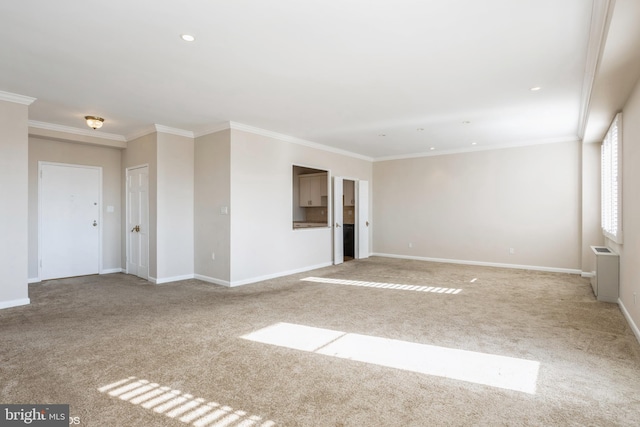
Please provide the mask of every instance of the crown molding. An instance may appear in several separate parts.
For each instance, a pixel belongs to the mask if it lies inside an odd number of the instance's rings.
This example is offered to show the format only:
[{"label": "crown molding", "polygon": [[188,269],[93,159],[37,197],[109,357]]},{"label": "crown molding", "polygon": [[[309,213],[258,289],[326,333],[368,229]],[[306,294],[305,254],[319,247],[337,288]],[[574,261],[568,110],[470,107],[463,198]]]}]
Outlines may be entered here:
[{"label": "crown molding", "polygon": [[131,141],[144,136],[157,132],[155,125],[153,125],[141,129],[132,133],[126,135],[125,138],[127,142]]},{"label": "crown molding", "polygon": [[203,130],[202,131],[194,132],[194,137],[198,138],[199,137],[215,133],[221,131],[231,129],[231,121],[230,123],[229,121],[214,125]]},{"label": "crown molding", "polygon": [[131,141],[144,136],[154,133],[162,133],[169,134],[191,138],[195,137],[193,132],[191,131],[175,128],[157,124],[149,126],[132,133],[126,135],[126,141]]},{"label": "crown molding", "polygon": [[29,106],[37,99],[35,98],[26,96],[12,93],[8,92],[0,91],[0,101],[5,101]]},{"label": "crown molding", "polygon": [[592,7],[592,11],[585,69],[581,98],[578,129],[578,134],[581,140],[584,137],[587,125],[591,104],[591,97],[606,42],[608,32],[612,17],[615,4],[615,0],[595,0]]},{"label": "crown molding", "polygon": [[231,129],[243,131],[263,136],[312,148],[363,160],[371,161],[375,160],[372,157],[366,156],[348,151],[313,142],[283,134],[235,122],[228,122]]},{"label": "crown molding", "polygon": [[436,150],[427,152],[411,154],[379,157],[373,159],[373,162],[377,162],[395,160],[399,160],[415,158],[440,156],[444,155],[469,153],[483,151],[522,147],[529,146],[571,142],[579,142],[580,140],[576,135],[561,137],[536,140],[523,141],[514,143],[498,144],[486,146],[475,146],[471,148],[462,148],[440,151]]},{"label": "crown molding", "polygon": [[105,139],[122,142],[126,142],[126,138],[122,135],[103,132],[95,130],[81,129],[73,127],[37,121],[29,120],[28,122],[28,126],[34,128],[67,133],[77,135],[93,137]]},{"label": "crown molding", "polygon": [[154,125],[156,131],[159,132],[169,134],[186,137],[190,138],[194,138],[194,132],[190,131],[166,126],[157,124]]}]

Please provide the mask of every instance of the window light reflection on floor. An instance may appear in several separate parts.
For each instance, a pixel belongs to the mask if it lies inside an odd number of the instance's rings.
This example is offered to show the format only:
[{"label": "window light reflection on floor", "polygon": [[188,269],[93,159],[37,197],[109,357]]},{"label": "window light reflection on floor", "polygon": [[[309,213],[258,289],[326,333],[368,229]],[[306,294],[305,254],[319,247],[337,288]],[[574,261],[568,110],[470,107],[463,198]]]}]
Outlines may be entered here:
[{"label": "window light reflection on floor", "polygon": [[245,335],[240,338],[257,342],[367,363],[425,374],[527,393],[535,394],[540,362],[530,360],[449,348],[372,336],[363,335],[287,323],[277,323]]},{"label": "window light reflection on floor", "polygon": [[153,411],[196,427],[271,427],[277,424],[270,420],[265,420],[256,415],[250,415],[246,412],[213,402],[208,402],[202,398],[196,398],[192,395],[142,379],[130,377],[98,388],[98,391]]},{"label": "window light reflection on floor", "polygon": [[390,289],[437,293],[444,294],[456,294],[461,293],[462,289],[442,287],[412,285],[388,283],[372,282],[330,278],[308,277],[300,280],[302,281],[333,284],[348,285],[366,287]]}]

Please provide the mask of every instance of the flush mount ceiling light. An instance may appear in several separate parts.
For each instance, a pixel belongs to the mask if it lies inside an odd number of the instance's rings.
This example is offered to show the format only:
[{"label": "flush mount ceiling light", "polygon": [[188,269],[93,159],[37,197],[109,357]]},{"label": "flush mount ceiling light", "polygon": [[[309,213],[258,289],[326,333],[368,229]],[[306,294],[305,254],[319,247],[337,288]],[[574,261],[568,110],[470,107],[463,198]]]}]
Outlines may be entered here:
[{"label": "flush mount ceiling light", "polygon": [[104,120],[103,118],[95,116],[85,116],[85,118],[87,125],[95,130],[101,128],[103,124]]},{"label": "flush mount ceiling light", "polygon": [[530,90],[531,91],[538,91],[542,88],[539,86],[533,86],[535,87],[531,87]]},{"label": "flush mount ceiling light", "polygon": [[473,146],[477,145],[477,142],[471,142],[472,147]]},{"label": "flush mount ceiling light", "polygon": [[433,150],[431,151],[435,150],[435,147],[430,147],[430,150]]},{"label": "flush mount ceiling light", "polygon": [[183,34],[180,36],[182,40],[189,42],[191,42],[195,41],[195,37],[193,35],[187,34]]}]

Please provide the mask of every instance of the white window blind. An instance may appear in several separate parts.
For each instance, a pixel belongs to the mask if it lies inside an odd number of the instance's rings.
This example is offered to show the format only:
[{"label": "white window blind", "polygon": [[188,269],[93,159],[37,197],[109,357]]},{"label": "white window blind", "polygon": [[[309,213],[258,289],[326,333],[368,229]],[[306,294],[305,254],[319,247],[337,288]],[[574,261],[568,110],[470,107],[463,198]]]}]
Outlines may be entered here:
[{"label": "white window blind", "polygon": [[601,197],[602,195],[601,203],[602,211],[601,216],[603,235],[618,243],[622,243],[622,237],[621,228],[622,224],[621,211],[621,185],[620,181],[621,171],[621,113],[617,113],[604,139],[601,150]]}]

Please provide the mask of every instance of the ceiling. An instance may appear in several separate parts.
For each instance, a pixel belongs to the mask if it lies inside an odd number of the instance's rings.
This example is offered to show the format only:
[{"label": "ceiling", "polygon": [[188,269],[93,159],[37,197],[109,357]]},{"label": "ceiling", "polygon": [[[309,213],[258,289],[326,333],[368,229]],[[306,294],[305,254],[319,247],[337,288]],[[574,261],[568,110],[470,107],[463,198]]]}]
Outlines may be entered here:
[{"label": "ceiling", "polygon": [[[30,121],[86,129],[84,115],[96,115],[106,118],[101,132],[131,137],[156,124],[202,135],[226,122],[234,122],[347,151],[374,159],[581,139],[596,62],[600,46],[597,33],[606,23],[594,14],[607,0],[414,0],[307,0],[254,0],[122,1],[25,0],[0,2],[0,90],[37,98],[29,108]],[[182,41],[180,34],[194,34],[195,42]]]}]

